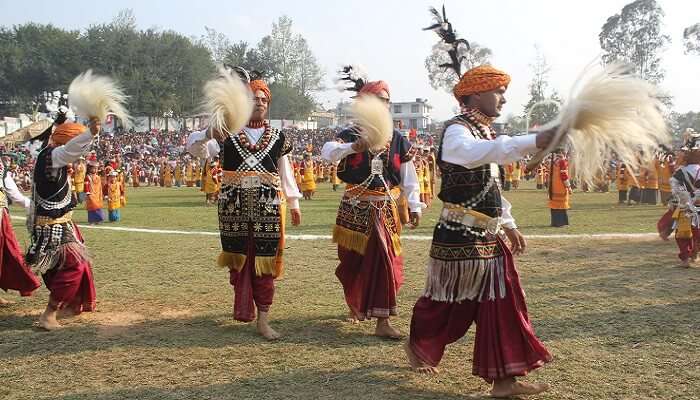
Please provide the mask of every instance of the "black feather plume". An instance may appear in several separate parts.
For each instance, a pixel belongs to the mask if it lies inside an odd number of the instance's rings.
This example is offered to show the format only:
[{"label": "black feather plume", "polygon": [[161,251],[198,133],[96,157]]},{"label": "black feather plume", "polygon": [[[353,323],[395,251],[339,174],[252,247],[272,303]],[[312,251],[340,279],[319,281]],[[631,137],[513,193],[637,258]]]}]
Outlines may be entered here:
[{"label": "black feather plume", "polygon": [[362,67],[358,65],[346,65],[341,68],[338,72],[339,75],[337,79],[338,82],[345,82],[342,87],[343,90],[351,91],[355,92],[359,92],[366,83],[367,83],[368,79],[366,74]]},{"label": "black feather plume", "polygon": [[254,71],[250,71],[250,79],[251,81],[256,80],[263,80],[265,73],[265,72],[258,71],[256,70],[252,70]]},{"label": "black feather plume", "polygon": [[249,83],[251,80],[251,74],[244,68],[240,66],[235,66],[225,63],[223,65],[224,67],[229,73],[234,74],[234,73],[238,75],[241,80],[246,83]]},{"label": "black feather plume", "polygon": [[470,50],[470,46],[467,40],[458,38],[457,33],[453,28],[446,15],[445,6],[443,5],[442,10],[442,14],[436,9],[430,6],[429,11],[433,17],[435,23],[423,29],[424,30],[431,30],[435,32],[447,46],[449,48],[447,52],[450,59],[450,63],[445,63],[439,66],[447,69],[452,69],[461,79],[461,72],[462,62],[466,57],[460,54],[458,47],[462,45],[466,46],[466,50]]}]

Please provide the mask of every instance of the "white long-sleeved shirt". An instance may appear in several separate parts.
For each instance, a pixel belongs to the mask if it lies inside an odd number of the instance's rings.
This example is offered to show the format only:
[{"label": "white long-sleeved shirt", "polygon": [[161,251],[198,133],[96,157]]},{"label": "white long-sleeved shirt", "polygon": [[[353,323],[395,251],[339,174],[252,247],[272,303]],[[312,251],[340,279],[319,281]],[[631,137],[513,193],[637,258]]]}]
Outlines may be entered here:
[{"label": "white long-sleeved shirt", "polygon": [[[685,184],[674,177],[671,177],[670,182],[669,181],[672,191],[672,193],[677,195],[681,192],[688,192]],[[696,180],[700,178],[700,164],[690,164],[680,168],[684,171],[692,178],[696,179]]]},{"label": "white long-sleeved shirt", "polygon": [[[402,192],[406,196],[410,212],[421,213],[423,208],[425,208],[425,204],[420,201],[420,186],[414,163],[410,161],[401,163],[400,168],[400,182],[399,186]],[[352,148],[352,143],[343,143],[332,141],[324,144],[321,154],[324,159],[330,162],[335,163],[352,154],[356,153]]]},{"label": "white long-sleeved shirt", "polygon": [[57,146],[52,152],[51,156],[53,169],[55,169],[63,167],[70,163],[77,161],[78,159],[89,151],[93,136],[88,128],[86,131],[68,141],[65,145]]},{"label": "white long-sleeved shirt", "polygon": [[[458,124],[454,124],[449,126],[445,132],[442,143],[442,161],[463,166],[467,168],[474,168],[486,164],[506,164],[516,161],[537,150],[535,134],[511,137],[504,135],[500,136],[493,140],[479,139],[475,138],[467,127]],[[502,196],[502,225],[506,228],[512,229],[517,227],[511,212],[512,204]]]},{"label": "white long-sleeved shirt", "polygon": [[13,203],[18,204],[27,209],[29,208],[31,203],[30,199],[23,195],[17,186],[15,182],[11,173],[7,173],[3,181],[4,182],[5,192],[7,196]]},{"label": "white long-sleeved shirt", "polygon": [[[286,154],[278,159],[277,165],[281,183],[281,188],[290,209],[299,209],[299,200],[302,196],[295,181],[293,169]],[[197,157],[202,158],[212,158],[218,155],[221,149],[219,143],[214,139],[207,139],[207,129],[200,131],[195,131],[188,136],[186,148],[188,152]],[[245,127],[243,129],[251,143],[257,143],[263,135],[265,128],[251,128]]]}]

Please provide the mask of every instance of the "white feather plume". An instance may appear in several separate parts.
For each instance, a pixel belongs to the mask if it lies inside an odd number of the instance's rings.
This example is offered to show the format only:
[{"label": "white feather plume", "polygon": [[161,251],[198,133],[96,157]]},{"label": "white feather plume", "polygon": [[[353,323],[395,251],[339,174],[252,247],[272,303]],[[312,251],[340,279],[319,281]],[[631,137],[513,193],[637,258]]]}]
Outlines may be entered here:
[{"label": "white feather plume", "polygon": [[84,118],[89,119],[94,117],[103,122],[109,113],[113,114],[122,121],[122,124],[127,128],[131,126],[131,118],[124,105],[128,97],[124,93],[121,87],[110,77],[92,74],[92,70],[88,70],[74,79],[69,86],[68,97],[70,103],[70,107],[75,110],[76,114]]},{"label": "white feather plume", "polygon": [[[545,125],[542,130],[556,128],[556,136],[547,149],[539,153],[537,159],[559,146],[566,135],[571,151],[571,165],[575,177],[582,182],[591,182],[597,173],[605,168],[610,160],[617,159],[633,170],[649,163],[660,145],[670,143],[671,138],[662,113],[663,105],[659,100],[659,92],[656,86],[640,78],[629,74],[629,68],[623,64],[615,63],[595,73],[582,85],[575,85],[567,102],[555,120]],[[591,68],[587,68],[582,76],[591,72]],[[581,77],[577,83],[583,82]]]},{"label": "white feather plume", "polygon": [[393,133],[393,121],[385,103],[374,96],[367,96],[361,96],[357,98],[352,107],[352,114],[356,123],[362,128],[361,136],[366,140],[371,150],[377,151],[382,149],[391,141]]},{"label": "white feather plume", "polygon": [[366,82],[367,82],[369,78],[367,77],[369,76],[367,70],[363,65],[359,64],[351,64],[352,70],[350,74],[350,77],[355,80],[360,79],[361,79]]},{"label": "white feather plume", "polygon": [[37,157],[43,143],[44,142],[40,140],[36,140],[32,142],[31,141],[27,149],[32,157],[35,158]]},{"label": "white feather plume", "polygon": [[223,69],[219,69],[219,73],[217,77],[209,81],[205,84],[203,89],[204,99],[203,107],[204,111],[210,114],[210,126],[222,132],[236,133],[245,126],[252,114],[254,105],[253,100],[253,96],[249,86],[242,81],[237,74],[232,74]]}]

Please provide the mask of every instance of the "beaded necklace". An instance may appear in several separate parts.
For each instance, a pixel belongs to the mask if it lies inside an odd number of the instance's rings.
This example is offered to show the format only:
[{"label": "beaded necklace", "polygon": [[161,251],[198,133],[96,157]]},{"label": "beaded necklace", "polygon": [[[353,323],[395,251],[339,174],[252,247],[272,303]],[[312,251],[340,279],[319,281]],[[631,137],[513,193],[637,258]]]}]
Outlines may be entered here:
[{"label": "beaded necklace", "polygon": [[264,126],[265,130],[260,138],[257,143],[251,143],[247,135],[244,130],[239,131],[238,136],[238,140],[242,146],[251,152],[256,152],[262,149],[265,149],[270,142],[271,138],[271,129],[268,121],[264,121],[262,126]]}]

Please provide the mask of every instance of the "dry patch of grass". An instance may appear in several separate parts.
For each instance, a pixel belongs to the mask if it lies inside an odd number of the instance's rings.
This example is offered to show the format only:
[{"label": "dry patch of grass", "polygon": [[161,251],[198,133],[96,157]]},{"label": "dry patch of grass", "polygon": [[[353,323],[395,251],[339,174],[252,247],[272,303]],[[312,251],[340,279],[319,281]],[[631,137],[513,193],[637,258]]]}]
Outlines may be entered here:
[{"label": "dry patch of grass", "polygon": [[[333,274],[337,264],[336,247],[327,241],[289,241],[286,253],[287,273],[279,280],[272,314],[274,327],[286,336],[274,344],[260,339],[252,325],[233,322],[231,315],[232,293],[226,272],[213,266],[219,248],[218,237],[187,236],[84,230],[94,261],[98,301],[97,310],[67,321],[65,329],[52,333],[37,331],[33,326],[49,295],[43,287],[31,299],[2,294],[17,303],[0,309],[0,399],[349,399],[463,399],[483,392],[488,386],[470,374],[474,332],[448,348],[439,376],[415,375],[407,369],[400,343],[373,338],[373,322],[347,325],[342,290]],[[541,399],[700,399],[700,268],[684,269],[676,267],[675,244],[661,241],[539,240],[531,240],[528,253],[517,261],[534,327],[556,359],[529,379],[551,383],[553,390]],[[541,193],[523,191],[511,195],[525,233],[595,233],[598,225],[610,232],[651,231],[661,208],[624,208],[616,212],[612,194],[585,194],[574,200],[582,212],[571,219],[579,225],[564,231],[541,227],[548,219]],[[215,230],[215,209],[199,207],[197,191],[145,189],[131,194],[123,225],[142,227]],[[411,308],[423,287],[429,241],[404,242],[405,282],[400,294],[400,314],[394,325],[408,333]],[[338,194],[327,191],[311,202],[304,202],[307,227],[297,233],[329,233]],[[420,233],[430,234],[432,208]],[[22,243],[27,240],[20,223],[14,226]]]}]

